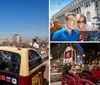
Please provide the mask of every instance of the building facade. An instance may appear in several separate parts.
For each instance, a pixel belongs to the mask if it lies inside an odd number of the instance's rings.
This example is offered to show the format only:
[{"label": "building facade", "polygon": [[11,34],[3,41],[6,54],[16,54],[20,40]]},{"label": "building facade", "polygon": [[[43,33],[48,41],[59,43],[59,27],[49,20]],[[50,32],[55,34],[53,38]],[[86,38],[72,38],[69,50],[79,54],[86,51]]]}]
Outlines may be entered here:
[{"label": "building facade", "polygon": [[74,12],[78,14],[78,13],[82,13],[86,16],[87,20],[87,22],[92,22],[93,23],[97,22],[98,18],[99,16],[100,18],[100,0],[73,0],[72,2],[67,5],[55,14],[52,16],[51,20],[55,18],[59,19],[59,21],[63,26],[64,22],[64,14],[67,12]]},{"label": "building facade", "polygon": [[19,34],[14,34],[12,38],[13,42],[18,43],[22,42],[21,41],[21,38]]}]

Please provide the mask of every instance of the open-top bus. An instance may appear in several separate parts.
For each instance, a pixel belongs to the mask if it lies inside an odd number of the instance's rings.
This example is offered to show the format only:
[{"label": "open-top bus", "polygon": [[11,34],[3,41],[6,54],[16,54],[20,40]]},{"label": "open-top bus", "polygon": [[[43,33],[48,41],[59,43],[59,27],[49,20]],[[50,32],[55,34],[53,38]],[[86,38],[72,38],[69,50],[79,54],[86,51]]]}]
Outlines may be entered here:
[{"label": "open-top bus", "polygon": [[25,48],[9,47],[1,46],[0,49],[0,85],[48,85],[49,67],[48,62],[48,58],[45,58],[45,62],[44,60],[38,52],[34,49],[29,48]]}]

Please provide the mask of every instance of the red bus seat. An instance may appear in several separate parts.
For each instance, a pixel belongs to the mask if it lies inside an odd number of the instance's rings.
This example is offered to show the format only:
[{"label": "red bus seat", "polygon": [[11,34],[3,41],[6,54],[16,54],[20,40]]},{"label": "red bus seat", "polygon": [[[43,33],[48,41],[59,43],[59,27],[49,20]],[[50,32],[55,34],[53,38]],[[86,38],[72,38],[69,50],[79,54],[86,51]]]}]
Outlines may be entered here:
[{"label": "red bus seat", "polygon": [[76,85],[76,82],[74,78],[68,75],[65,75],[61,77],[60,80],[62,83],[62,85]]},{"label": "red bus seat", "polygon": [[[60,81],[61,79],[62,85],[86,85],[86,84],[89,84],[89,85],[96,85],[90,81],[86,79],[80,79],[80,78],[77,78],[77,76],[74,75],[72,78],[71,76],[68,75],[65,75],[61,77]],[[76,77],[76,78],[75,77]]]},{"label": "red bus seat", "polygon": [[80,83],[83,85],[87,85],[85,84],[92,85],[97,85],[92,82],[86,79],[80,79]]},{"label": "red bus seat", "polygon": [[92,81],[92,79],[91,75],[90,75],[87,73],[82,73],[79,75],[81,79],[86,79]]}]

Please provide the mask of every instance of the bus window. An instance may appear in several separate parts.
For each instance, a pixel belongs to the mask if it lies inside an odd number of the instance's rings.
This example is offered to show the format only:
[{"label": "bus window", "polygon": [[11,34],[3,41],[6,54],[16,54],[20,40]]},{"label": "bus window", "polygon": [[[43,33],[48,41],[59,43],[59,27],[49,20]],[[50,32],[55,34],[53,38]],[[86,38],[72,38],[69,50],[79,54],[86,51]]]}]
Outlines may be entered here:
[{"label": "bus window", "polygon": [[33,50],[29,50],[29,70],[31,70],[35,67],[41,64],[42,63],[42,59],[38,53]]},{"label": "bus window", "polygon": [[0,50],[0,70],[5,70],[5,71],[14,73],[19,74],[20,64],[20,55],[16,53],[7,51]]}]

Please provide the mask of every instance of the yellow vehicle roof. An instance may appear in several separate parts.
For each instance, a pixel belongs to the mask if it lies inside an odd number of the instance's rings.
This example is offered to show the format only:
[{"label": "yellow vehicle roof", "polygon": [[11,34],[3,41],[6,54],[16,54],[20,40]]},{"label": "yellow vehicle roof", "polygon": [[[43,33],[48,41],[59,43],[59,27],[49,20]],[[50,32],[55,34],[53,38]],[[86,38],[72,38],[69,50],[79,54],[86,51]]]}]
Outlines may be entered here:
[{"label": "yellow vehicle roof", "polygon": [[37,51],[35,49],[29,48],[16,47],[6,46],[0,46],[0,50],[9,51],[11,52],[15,52],[20,54],[21,50],[22,51],[34,50]]}]

